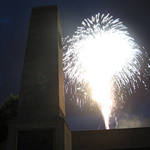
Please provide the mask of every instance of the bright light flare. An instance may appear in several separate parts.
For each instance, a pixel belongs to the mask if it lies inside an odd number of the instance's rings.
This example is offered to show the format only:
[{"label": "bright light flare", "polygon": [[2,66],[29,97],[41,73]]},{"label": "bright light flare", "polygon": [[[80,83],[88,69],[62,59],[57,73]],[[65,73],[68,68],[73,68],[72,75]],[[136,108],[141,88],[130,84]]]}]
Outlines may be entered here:
[{"label": "bright light flare", "polygon": [[82,23],[83,27],[78,27],[75,33],[72,38],[67,38],[63,47],[65,51],[64,58],[64,67],[65,74],[73,84],[77,83],[81,83],[83,87],[88,84],[91,91],[92,100],[96,101],[103,115],[106,129],[109,129],[109,120],[113,109],[115,105],[114,89],[115,91],[114,84],[117,86],[117,90],[131,83],[132,87],[128,90],[132,93],[131,89],[135,89],[138,82],[141,78],[141,67],[144,62],[143,55],[141,49],[135,41],[129,34],[126,27],[117,19],[114,20],[112,16],[108,15],[105,16],[98,14],[90,19],[85,19]]}]

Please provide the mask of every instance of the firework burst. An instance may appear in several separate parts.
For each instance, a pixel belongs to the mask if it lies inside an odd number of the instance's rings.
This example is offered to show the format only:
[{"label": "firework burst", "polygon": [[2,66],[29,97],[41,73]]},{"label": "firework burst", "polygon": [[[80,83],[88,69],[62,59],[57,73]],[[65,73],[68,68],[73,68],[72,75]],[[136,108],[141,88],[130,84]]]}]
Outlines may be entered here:
[{"label": "firework burst", "polygon": [[80,101],[86,100],[89,95],[90,90],[92,100],[96,101],[103,115],[105,123],[106,129],[109,129],[109,121],[113,108],[115,108],[116,103],[115,99],[117,94],[117,100],[123,100],[123,98],[127,93],[131,94],[135,91],[141,81],[145,85],[146,85],[144,80],[148,73],[148,59],[147,54],[144,49],[140,47],[130,35],[127,30],[127,27],[123,25],[124,24],[118,20],[120,19],[115,19],[109,14],[106,15],[98,13],[98,14],[82,21],[82,26],[77,28],[74,34],[71,38],[67,37],[63,41],[64,59],[63,57],[65,77],[67,78],[66,91],[68,91],[68,84],[74,85],[74,92],[73,96],[77,94],[78,96],[78,91],[83,91],[84,95]]}]

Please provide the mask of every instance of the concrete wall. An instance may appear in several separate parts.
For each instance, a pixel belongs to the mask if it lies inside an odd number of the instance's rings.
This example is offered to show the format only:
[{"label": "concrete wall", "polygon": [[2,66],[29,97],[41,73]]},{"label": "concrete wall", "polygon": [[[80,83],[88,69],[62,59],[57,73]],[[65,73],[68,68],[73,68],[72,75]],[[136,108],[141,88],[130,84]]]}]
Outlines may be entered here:
[{"label": "concrete wall", "polygon": [[118,129],[108,130],[90,131],[73,131],[72,134],[72,150],[100,150],[123,149],[132,149],[136,148],[143,149],[150,149],[150,128],[137,128],[133,129]]},{"label": "concrete wall", "polygon": [[[19,112],[17,118],[17,120],[10,122],[8,129],[8,139],[7,150],[19,150],[23,148],[25,150],[37,150],[41,150],[43,145],[43,140],[40,136],[44,139],[50,139],[44,141],[45,142],[47,141],[45,149],[66,150],[71,150],[71,131],[66,127],[65,118],[65,111],[64,88],[64,81],[62,67],[62,57],[61,36],[61,32],[59,19],[58,15],[57,6],[48,6],[42,7],[33,8],[30,23],[29,33],[28,37],[27,46],[24,59],[24,64],[22,76],[21,88],[19,106]],[[47,135],[46,131],[50,133],[52,136]],[[49,147],[53,144],[52,148]]]},{"label": "concrete wall", "polygon": [[64,140],[65,146],[65,150],[72,150],[72,137],[71,132],[69,127],[65,122],[64,129],[64,138],[65,142]]},{"label": "concrete wall", "polygon": [[61,53],[62,55],[62,50],[60,45],[61,35],[60,26],[59,28],[58,23],[59,18],[58,17],[57,6],[48,6],[46,7],[41,7],[33,8],[30,23],[26,52],[25,51],[24,63],[21,86],[20,99],[18,120],[26,122],[45,121],[51,121],[53,117],[54,119],[60,116],[63,117],[65,116],[64,91],[64,87],[62,69],[62,59]]},{"label": "concrete wall", "polygon": [[0,150],[6,150],[7,146],[7,140],[6,140],[2,142],[0,142]]}]

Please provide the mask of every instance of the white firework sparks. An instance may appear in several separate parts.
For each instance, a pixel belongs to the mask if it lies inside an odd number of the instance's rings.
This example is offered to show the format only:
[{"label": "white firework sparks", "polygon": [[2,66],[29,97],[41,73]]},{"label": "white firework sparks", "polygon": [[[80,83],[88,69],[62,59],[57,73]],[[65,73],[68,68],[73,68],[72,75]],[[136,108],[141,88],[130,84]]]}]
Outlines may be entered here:
[{"label": "white firework sparks", "polygon": [[116,89],[119,96],[119,99],[123,97],[122,89],[127,88],[128,93],[132,94],[135,90],[138,85],[139,81],[145,83],[140,77],[143,76],[147,73],[147,69],[142,69],[143,65],[146,68],[144,57],[148,55],[144,51],[135,41],[129,34],[127,30],[127,27],[123,25],[124,24],[118,20],[120,19],[113,19],[113,17],[108,14],[106,15],[98,13],[96,16],[84,20],[81,27],[78,27],[74,34],[71,38],[67,38],[64,43],[63,48],[65,52],[64,55],[64,69],[65,75],[72,84],[80,84],[81,89],[88,86],[91,91],[92,100],[96,101],[103,115],[105,123],[106,129],[109,129],[109,121],[111,114],[112,110],[115,106],[115,94]]}]

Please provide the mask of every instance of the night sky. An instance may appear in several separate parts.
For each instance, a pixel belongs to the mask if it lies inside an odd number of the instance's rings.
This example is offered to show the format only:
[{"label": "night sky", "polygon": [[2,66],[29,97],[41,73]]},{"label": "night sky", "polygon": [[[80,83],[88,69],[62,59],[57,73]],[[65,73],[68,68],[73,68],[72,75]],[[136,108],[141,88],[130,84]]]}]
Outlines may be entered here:
[{"label": "night sky", "polygon": [[[128,28],[130,33],[138,42],[140,46],[144,46],[150,56],[150,45],[149,41],[150,37],[150,5],[148,4],[149,0],[126,0],[124,1],[118,0],[54,0],[2,0],[0,2],[0,104],[11,93],[18,94],[20,85],[21,74],[23,65],[23,61],[27,38],[28,29],[29,25],[29,18],[31,14],[31,8],[37,6],[57,4],[59,8],[59,12],[61,17],[62,29],[64,36],[70,35],[71,36],[84,18],[90,17],[98,12],[103,13],[109,13],[115,17],[113,18],[119,18]],[[146,92],[142,86],[135,94],[127,98],[123,108],[118,111],[117,119],[119,123],[118,127],[122,128],[127,127],[127,128],[138,127],[143,127],[150,126],[150,93],[148,89]],[[66,103],[67,121],[72,130],[95,129],[104,129],[104,124],[101,116],[99,112],[95,110],[95,106],[84,106],[80,108],[75,101],[71,101],[66,98]],[[114,128],[116,124],[112,123],[112,128]]]}]

